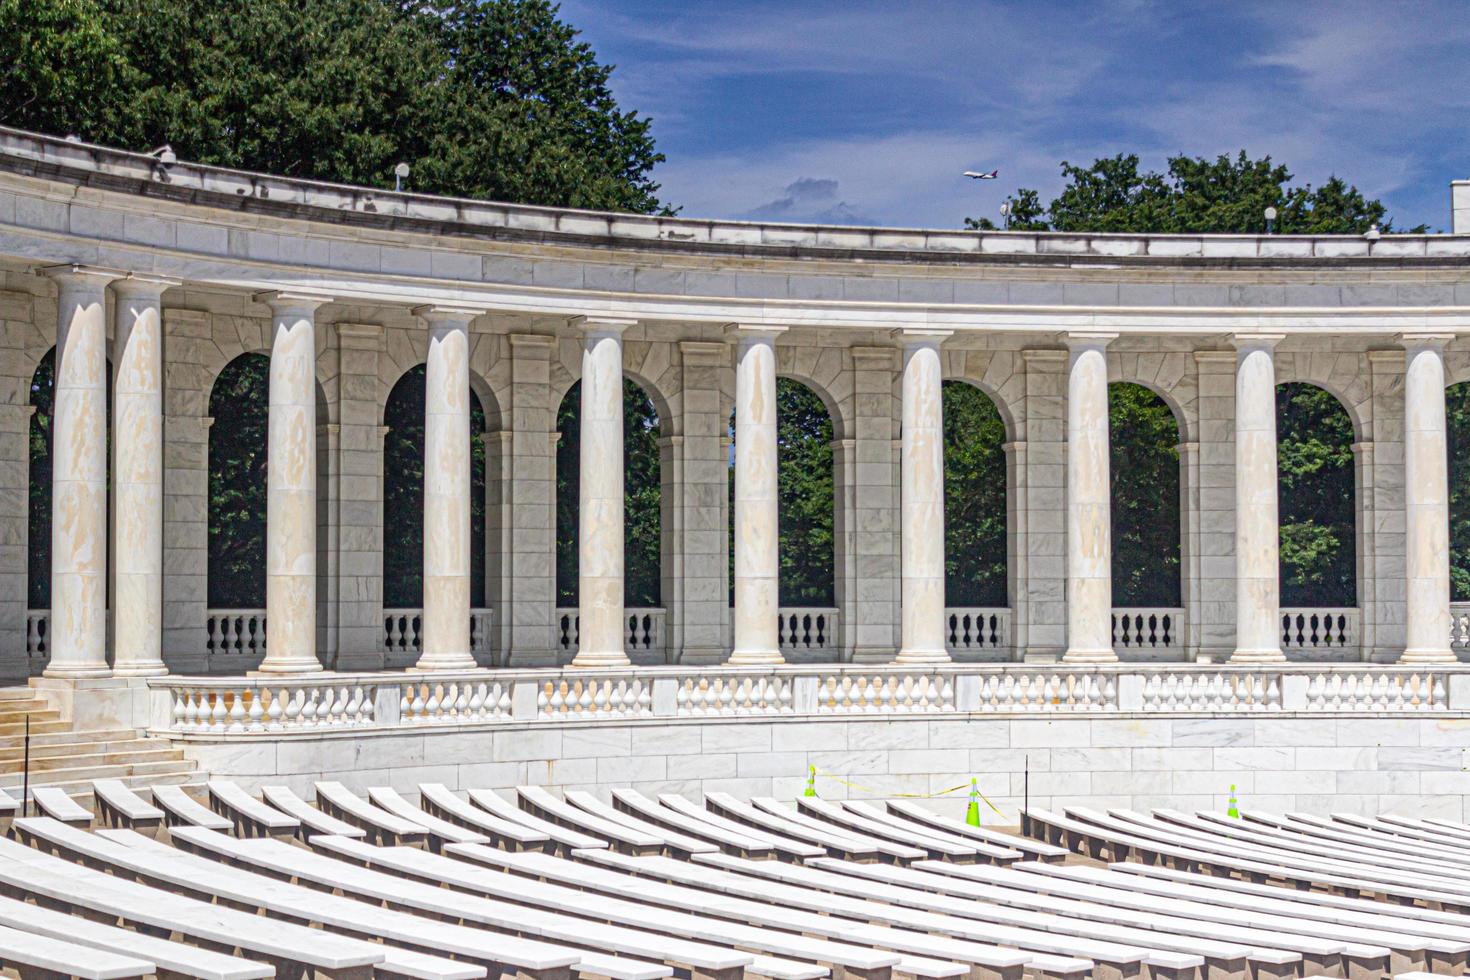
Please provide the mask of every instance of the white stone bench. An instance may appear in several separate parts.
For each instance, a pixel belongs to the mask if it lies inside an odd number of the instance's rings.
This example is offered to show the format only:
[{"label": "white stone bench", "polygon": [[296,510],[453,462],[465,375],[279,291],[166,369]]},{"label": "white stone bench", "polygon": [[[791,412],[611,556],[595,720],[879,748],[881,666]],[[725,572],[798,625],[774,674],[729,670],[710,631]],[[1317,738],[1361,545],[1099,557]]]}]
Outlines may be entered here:
[{"label": "white stone bench", "polygon": [[[581,863],[599,864],[610,861],[643,868],[648,862],[667,862],[685,869],[689,864],[660,856],[632,856],[607,849],[579,850],[575,861],[544,854],[509,854],[471,846],[448,849],[452,855],[547,882],[555,882],[601,894],[593,897],[593,908],[620,912],[636,923],[640,916],[679,931],[777,955],[814,961],[832,969],[864,975],[895,973],[928,978],[965,976],[972,969],[951,959],[929,955],[934,944],[921,941],[916,944],[903,938],[893,945],[874,933],[854,940],[829,920],[812,923],[787,909],[768,910],[704,892],[681,889],[675,897],[652,882]],[[1020,958],[1000,951],[1007,968],[1019,966]],[[874,949],[889,956],[884,966],[873,962]],[[753,965],[750,971],[764,974],[764,969]],[[525,887],[517,877],[512,887]]]},{"label": "white stone bench", "polygon": [[330,815],[359,827],[372,842],[418,846],[428,846],[429,831],[421,825],[387,812],[363,799],[337,781],[318,781],[314,785],[317,805]]},{"label": "white stone bench", "polygon": [[275,976],[275,968],[267,962],[249,960],[151,935],[145,932],[122,928],[15,899],[0,897],[0,925],[81,946],[139,958],[154,963],[158,970],[201,980],[251,980]]},{"label": "white stone bench", "polygon": [[158,968],[153,962],[0,925],[0,965],[16,971],[23,978],[57,978],[74,977],[83,980],[115,980],[119,978],[142,977],[154,974]]},{"label": "white stone bench", "polygon": [[731,819],[762,831],[781,835],[823,848],[825,852],[860,861],[879,860],[879,849],[850,834],[814,828],[787,816],[769,813],[723,792],[708,792],[705,797],[706,806]]},{"label": "white stone bench", "polygon": [[1347,927],[1277,914],[1261,909],[1246,912],[1209,902],[1134,892],[1125,882],[1085,882],[1065,877],[980,866],[959,867],[939,862],[921,862],[912,872],[937,874],[966,885],[949,888],[949,893],[1003,900],[1011,904],[1149,929],[1158,929],[1248,947],[1253,960],[1268,958],[1273,967],[1305,957],[1308,969],[1330,969],[1338,956],[1345,956],[1352,975],[1371,978],[1374,970],[1419,968],[1427,965],[1426,953],[1433,940],[1358,926]]},{"label": "white stone bench", "polygon": [[542,850],[552,846],[551,838],[544,833],[495,815],[462,799],[442,784],[427,783],[419,785],[421,804],[425,811],[439,818],[459,825],[489,838],[496,846],[513,850],[531,849]]},{"label": "white stone bench", "polygon": [[212,810],[232,822],[237,837],[257,837],[261,836],[282,837],[296,836],[300,830],[300,821],[253,797],[232,781],[211,779],[207,784],[207,791]]},{"label": "white stone bench", "polygon": [[[170,934],[177,934],[224,949],[245,951],[279,967],[286,976],[314,972],[343,980],[364,980],[372,975],[372,966],[392,960],[392,951],[373,942],[327,933],[288,921],[264,919],[252,913],[192,898],[58,858],[7,839],[0,839],[0,884],[19,894]],[[417,975],[445,980],[469,980],[482,975],[484,971],[461,974],[454,972],[430,973],[420,971]]]},{"label": "white stone bench", "polygon": [[693,854],[716,852],[721,848],[711,843],[655,824],[604,803],[591,794],[583,791],[567,790],[562,794],[566,803],[606,823],[624,827],[631,831],[659,839],[663,843],[662,851],[672,856],[686,858]]},{"label": "white stone bench", "polygon": [[712,844],[718,849],[752,858],[765,859],[773,856],[773,848],[750,835],[721,828],[713,824],[693,818],[670,808],[631,789],[615,788],[611,790],[614,807],[621,812],[657,826]]},{"label": "white stone bench", "polygon": [[[1374,828],[1357,828],[1301,813],[1277,814],[1267,811],[1252,810],[1241,813],[1249,825],[1272,835],[1293,835],[1308,838],[1317,843],[1350,848],[1404,858],[1423,856],[1449,864],[1463,865],[1470,874],[1470,846],[1462,848],[1423,841],[1414,841]],[[1196,817],[1207,819],[1210,814],[1197,812]]]},{"label": "white stone bench", "polygon": [[[86,858],[162,883],[212,896],[219,902],[254,908],[272,917],[281,916],[321,925],[322,931],[377,937],[387,942],[439,957],[450,956],[481,966],[510,966],[530,977],[564,978],[566,968],[583,959],[574,951],[540,942],[500,934],[413,914],[366,901],[280,879],[304,878],[301,869],[322,858],[310,850],[267,838],[238,839],[201,828],[180,828],[172,839],[203,853],[211,849],[200,843],[204,840],[240,859],[259,852],[288,854],[291,860],[274,868],[274,877],[172,847],[128,831],[103,831],[94,836],[66,829],[26,828],[51,842]],[[635,980],[655,980],[669,972],[640,965],[626,973]],[[621,973],[606,974],[613,980],[628,980]]]},{"label": "white stone bench", "polygon": [[811,857],[825,856],[827,852],[825,848],[803,841],[773,833],[728,818],[686,798],[677,794],[659,794],[658,799],[659,804],[690,820],[696,821],[724,834],[732,834],[742,839],[751,841],[768,848],[777,855],[789,860],[801,860]]},{"label": "white stone bench", "polygon": [[832,836],[834,840],[840,836],[849,838],[870,849],[883,859],[905,863],[926,858],[926,851],[918,847],[896,843],[888,839],[833,822],[800,809],[800,803],[796,810],[773,797],[753,797],[750,802],[753,807],[766,814],[804,828],[814,833]]},{"label": "white stone bench", "polygon": [[1438,821],[1385,814],[1372,818],[1343,813],[1333,813],[1330,818],[1330,824],[1344,828],[1370,830],[1386,836],[1453,849],[1461,853],[1470,850],[1470,832],[1463,833]]},{"label": "white stone bench", "polygon": [[91,812],[78,804],[74,799],[63,790],[55,787],[36,787],[31,790],[32,800],[40,814],[74,827],[87,828],[91,826],[94,818]]},{"label": "white stone bench", "polygon": [[[1191,903],[1190,914],[1208,918],[1231,910],[1245,920],[1299,928],[1304,932],[1331,937],[1352,936],[1402,949],[1415,943],[1406,944],[1393,937],[1406,936],[1423,943],[1422,955],[1404,957],[1423,960],[1429,968],[1464,968],[1467,955],[1466,929],[1383,914],[1388,904],[1367,902],[1367,910],[1321,902],[1337,896],[1299,892],[1208,876],[1201,880],[1178,881],[1128,873],[1124,870],[1074,866],[1050,866],[1027,862],[1012,869],[1039,878],[1058,879],[1106,888],[1111,896],[1118,891],[1177,899]],[[1323,932],[1317,928],[1360,930],[1349,933]],[[1231,887],[1225,883],[1251,885],[1251,891]]]},{"label": "white stone bench", "polygon": [[[713,933],[704,922],[691,924],[687,916],[672,916],[646,902],[613,900],[589,890],[511,873],[474,859],[478,855],[558,859],[536,852],[529,854],[506,852],[482,845],[452,845],[444,856],[403,848],[378,848],[360,841],[323,840],[324,851],[372,868],[466,893],[556,912],[557,928],[585,936],[585,942],[606,948],[635,950],[704,975],[749,971],[774,980],[812,980],[829,972],[808,964],[759,952],[731,953],[729,937]],[[537,921],[533,912],[511,910],[512,915]],[[579,921],[583,918],[599,920],[590,924]]]},{"label": "white stone bench", "polygon": [[662,837],[637,831],[572,806],[557,798],[541,787],[519,786],[516,791],[521,810],[543,820],[570,830],[607,840],[611,846],[631,854],[657,854],[663,851],[666,843]]},{"label": "white stone bench", "polygon": [[155,833],[162,827],[165,817],[164,811],[142,799],[119,779],[94,779],[92,783],[94,801],[101,821],[105,826],[130,829],[142,832]]},{"label": "white stone bench", "polygon": [[978,838],[959,835],[914,821],[883,808],[879,803],[858,800],[841,802],[841,807],[848,812],[885,825],[891,833],[896,832],[906,835],[897,839],[910,840],[919,838],[937,840],[954,847],[964,847],[970,849],[977,859],[983,859],[996,864],[1005,864],[1025,859],[1028,852],[1013,848],[1000,846]]},{"label": "white stone bench", "polygon": [[[896,903],[873,895],[883,893],[884,888],[851,879],[839,882],[844,891],[824,887],[826,881],[845,877],[786,862],[750,861],[727,855],[701,855],[691,865],[657,859],[632,859],[617,855],[601,855],[587,859],[698,888],[802,910],[835,920],[852,919],[862,923],[889,926],[901,932],[915,931],[995,947],[1013,947],[1032,957],[1027,971],[1069,976],[1080,963],[1092,963],[1088,972],[1104,978],[1133,977],[1143,969],[1146,951],[1128,945],[1011,926]],[[1174,958],[1188,969],[1202,961]],[[1154,967],[1168,974],[1168,966],[1160,960]],[[860,889],[863,895],[850,894],[853,887]]]},{"label": "white stone bench", "polygon": [[884,805],[890,813],[898,817],[961,837],[1008,849],[1013,849],[1041,860],[1061,862],[1067,859],[1069,852],[1065,849],[1025,837],[1008,834],[985,827],[973,827],[961,821],[946,818],[931,812],[914,801],[902,800],[888,800]]},{"label": "white stone bench", "polygon": [[368,794],[371,802],[389,813],[423,827],[427,831],[430,850],[439,851],[445,843],[483,843],[489,840],[487,836],[464,828],[454,823],[439,818],[410,803],[390,787],[369,787]]},{"label": "white stone bench", "polygon": [[367,834],[361,828],[338,819],[311,805],[286,786],[273,785],[261,787],[261,795],[265,802],[298,821],[298,835],[304,843],[309,843],[311,838],[318,835],[331,835],[361,838]]},{"label": "white stone bench", "polygon": [[174,785],[157,785],[152,788],[153,803],[165,812],[165,824],[170,827],[179,826],[200,826],[219,831],[230,832],[234,829],[231,821],[215,813],[192,798],[182,787]]},{"label": "white stone bench", "polygon": [[501,819],[517,823],[531,830],[545,835],[554,847],[568,851],[581,848],[605,848],[610,846],[608,841],[580,832],[540,818],[527,811],[521,810],[492,790],[468,789],[467,796],[474,805]]},{"label": "white stone bench", "polygon": [[920,852],[918,857],[910,857],[909,860],[917,860],[926,856],[960,862],[974,862],[980,855],[976,848],[965,844],[942,840],[921,832],[906,832],[854,810],[847,809],[836,803],[815,797],[799,797],[796,802],[799,811],[813,818],[849,831],[891,844],[902,845],[906,852],[915,848]]}]

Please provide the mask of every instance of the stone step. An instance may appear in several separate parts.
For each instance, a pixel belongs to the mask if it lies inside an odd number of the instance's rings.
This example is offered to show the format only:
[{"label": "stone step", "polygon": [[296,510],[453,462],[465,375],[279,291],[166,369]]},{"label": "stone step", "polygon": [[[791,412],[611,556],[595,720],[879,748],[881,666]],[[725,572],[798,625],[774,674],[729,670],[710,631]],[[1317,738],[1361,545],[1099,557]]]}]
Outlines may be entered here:
[{"label": "stone step", "polygon": [[[182,760],[183,756],[177,749],[145,743],[142,747],[124,751],[85,751],[67,755],[32,757],[30,761],[30,770],[34,779],[35,773],[69,769],[117,766],[132,766],[145,763]],[[24,768],[23,760],[0,762],[0,777],[21,773]]]},{"label": "stone step", "polygon": [[0,706],[0,726],[7,725],[20,725],[23,731],[25,721],[29,717],[33,732],[36,725],[42,722],[59,721],[60,717],[59,712],[53,709],[42,709],[31,711],[9,711]]},{"label": "stone step", "polygon": [[[31,738],[31,745],[34,752],[38,746],[56,744],[130,740],[139,737],[136,731],[129,729],[106,729],[75,731],[66,726],[59,730],[39,731],[33,723]],[[23,749],[24,739],[23,735],[8,735],[0,736],[0,750]]]},{"label": "stone step", "polygon": [[[31,721],[30,729],[32,736],[39,734],[71,731],[71,723],[56,720]],[[11,736],[19,739],[25,736],[25,725],[23,721],[16,723],[0,724],[0,736]]]},{"label": "stone step", "polygon": [[21,701],[35,699],[36,695],[34,690],[27,686],[10,686],[6,687],[0,687],[0,702],[5,702],[19,700]]},{"label": "stone step", "polygon": [[[59,768],[46,771],[40,780],[33,772],[32,785],[55,785],[68,783],[89,784],[91,780],[101,778],[143,777],[145,783],[161,776],[191,774],[197,770],[194,761],[183,759],[169,759],[165,760],[123,764]],[[22,783],[21,774],[13,773],[0,776],[0,787],[8,791],[19,789]]]},{"label": "stone step", "polygon": [[0,699],[0,712],[9,713],[31,713],[42,711],[52,710],[48,701],[38,698],[28,699]]},{"label": "stone step", "polygon": [[[33,740],[29,755],[34,759],[99,752],[116,752],[167,747],[168,743],[153,739],[143,739],[128,732],[116,737],[93,739],[77,733],[71,739],[43,742]],[[0,763],[23,761],[25,750],[22,745],[0,747]]]}]

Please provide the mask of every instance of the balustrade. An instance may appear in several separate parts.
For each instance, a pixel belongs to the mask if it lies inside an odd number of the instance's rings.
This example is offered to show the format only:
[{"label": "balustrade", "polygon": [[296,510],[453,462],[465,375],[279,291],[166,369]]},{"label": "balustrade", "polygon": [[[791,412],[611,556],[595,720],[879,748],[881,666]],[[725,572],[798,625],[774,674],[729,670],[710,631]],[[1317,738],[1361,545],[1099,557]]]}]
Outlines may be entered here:
[{"label": "balustrade", "polygon": [[950,655],[988,651],[1002,651],[1010,648],[1010,609],[1002,607],[951,607],[945,609],[945,635],[946,647]]},{"label": "balustrade", "polygon": [[1293,651],[1330,653],[1335,651],[1356,652],[1359,646],[1360,613],[1356,607],[1281,608],[1282,649],[1289,654]]},{"label": "balustrade", "polygon": [[1184,641],[1184,609],[1164,607],[1121,607],[1112,609],[1112,645],[1118,651],[1174,651],[1182,649]]},{"label": "balustrade", "polygon": [[[624,612],[624,634],[625,650],[631,655],[638,652],[663,651],[664,644],[666,609],[651,608],[627,608]],[[557,608],[555,620],[558,644],[561,650],[574,653],[578,649],[580,638],[580,617],[577,607]]]},{"label": "balustrade", "polygon": [[[384,648],[388,653],[422,652],[422,610],[418,608],[393,608],[383,610],[384,630]],[[470,645],[472,654],[485,651],[492,619],[491,610],[474,607],[471,611],[470,624]]]},{"label": "balustrade", "polygon": [[1459,654],[1470,650],[1470,602],[1453,602],[1451,606],[1451,648]]},{"label": "balustrade", "polygon": [[806,607],[782,607],[778,613],[778,642],[782,653],[835,650],[840,642],[838,627],[838,610],[834,608]]},{"label": "balustrade", "polygon": [[206,611],[206,634],[205,649],[211,655],[237,655],[243,657],[263,657],[266,649],[266,609],[211,609]]},{"label": "balustrade", "polygon": [[50,609],[33,609],[26,612],[26,657],[31,660],[44,660],[49,657]]}]

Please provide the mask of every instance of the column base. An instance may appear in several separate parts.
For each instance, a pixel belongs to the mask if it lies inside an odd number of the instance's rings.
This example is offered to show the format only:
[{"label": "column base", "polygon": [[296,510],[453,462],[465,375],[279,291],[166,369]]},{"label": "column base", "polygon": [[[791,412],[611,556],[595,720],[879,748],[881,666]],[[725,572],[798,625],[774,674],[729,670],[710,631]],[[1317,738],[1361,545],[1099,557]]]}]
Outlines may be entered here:
[{"label": "column base", "polygon": [[444,656],[422,657],[412,666],[408,668],[408,672],[423,673],[454,671],[471,671],[481,669],[471,654],[454,654]]},{"label": "column base", "polygon": [[569,665],[574,668],[615,669],[629,667],[631,662],[624,651],[611,652],[601,652],[579,651]]},{"label": "column base", "polygon": [[1401,664],[1426,665],[1439,665],[1456,664],[1458,660],[1452,651],[1447,648],[1435,649],[1425,648],[1407,649],[1397,658],[1396,663]]},{"label": "column base", "polygon": [[170,672],[163,663],[150,663],[133,666],[126,664],[117,664],[113,667],[112,676],[122,678],[165,676]]},{"label": "column base", "polygon": [[725,664],[732,666],[755,666],[778,665],[786,662],[779,650],[758,650],[748,649],[733,651]]},{"label": "column base", "polygon": [[1279,647],[1277,648],[1249,649],[1236,649],[1226,662],[1232,664],[1271,664],[1286,663],[1287,659]]},{"label": "column base", "polygon": [[49,678],[67,679],[107,678],[112,676],[112,670],[104,664],[100,667],[88,665],[72,667],[64,665],[58,666],[49,666],[43,671],[41,676]]},{"label": "column base", "polygon": [[1060,662],[1064,664],[1094,664],[1115,663],[1119,661],[1115,652],[1110,646],[1106,648],[1069,648],[1062,657]]},{"label": "column base", "polygon": [[273,662],[268,658],[259,665],[255,671],[250,672],[251,675],[300,675],[325,672],[323,666],[317,659],[281,660]]},{"label": "column base", "polygon": [[899,651],[893,662],[899,665],[921,665],[950,663],[951,659],[946,650],[942,649],[904,649]]}]

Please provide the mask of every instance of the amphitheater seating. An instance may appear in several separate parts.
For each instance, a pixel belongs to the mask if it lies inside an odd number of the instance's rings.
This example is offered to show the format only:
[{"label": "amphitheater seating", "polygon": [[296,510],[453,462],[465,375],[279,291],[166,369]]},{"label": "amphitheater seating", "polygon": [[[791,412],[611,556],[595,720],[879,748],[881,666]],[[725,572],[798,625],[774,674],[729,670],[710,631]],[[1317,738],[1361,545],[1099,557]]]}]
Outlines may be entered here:
[{"label": "amphitheater seating", "polygon": [[[899,819],[950,834],[1029,855],[1035,859],[1059,862],[1067,858],[1070,852],[1063,848],[1053,846],[1035,839],[1003,833],[987,827],[977,827],[938,815],[911,800],[892,800],[883,804],[888,814]],[[872,806],[872,804],[850,802],[843,805],[853,808]]]},{"label": "amphitheater seating", "polygon": [[235,783],[211,784],[209,796],[226,820],[182,793],[156,792],[157,808],[128,788],[101,781],[93,789],[99,821],[62,791],[39,794],[40,816],[12,820],[12,840],[0,839],[0,965],[23,976],[252,978],[272,976],[474,978],[513,973],[528,980],[698,978],[988,980],[1422,980],[1466,974],[1470,950],[1470,829],[1413,818],[1250,812],[1242,819],[1169,810],[1030,810],[1022,824],[1045,841],[1000,834],[985,840],[910,803],[752,800],[711,793],[706,807],[685,798],[617,790],[610,804],[590,794],[521,787],[514,805],[499,793],[422,785],[417,803],[395,789],[370,788],[365,799],[339,783],[317,784],[318,808],[281,786],[254,796]]},{"label": "amphitheater seating", "polygon": [[93,814],[74,800],[62,789],[54,787],[38,787],[32,790],[32,800],[41,814],[69,825],[82,828],[89,827],[93,821]]}]

